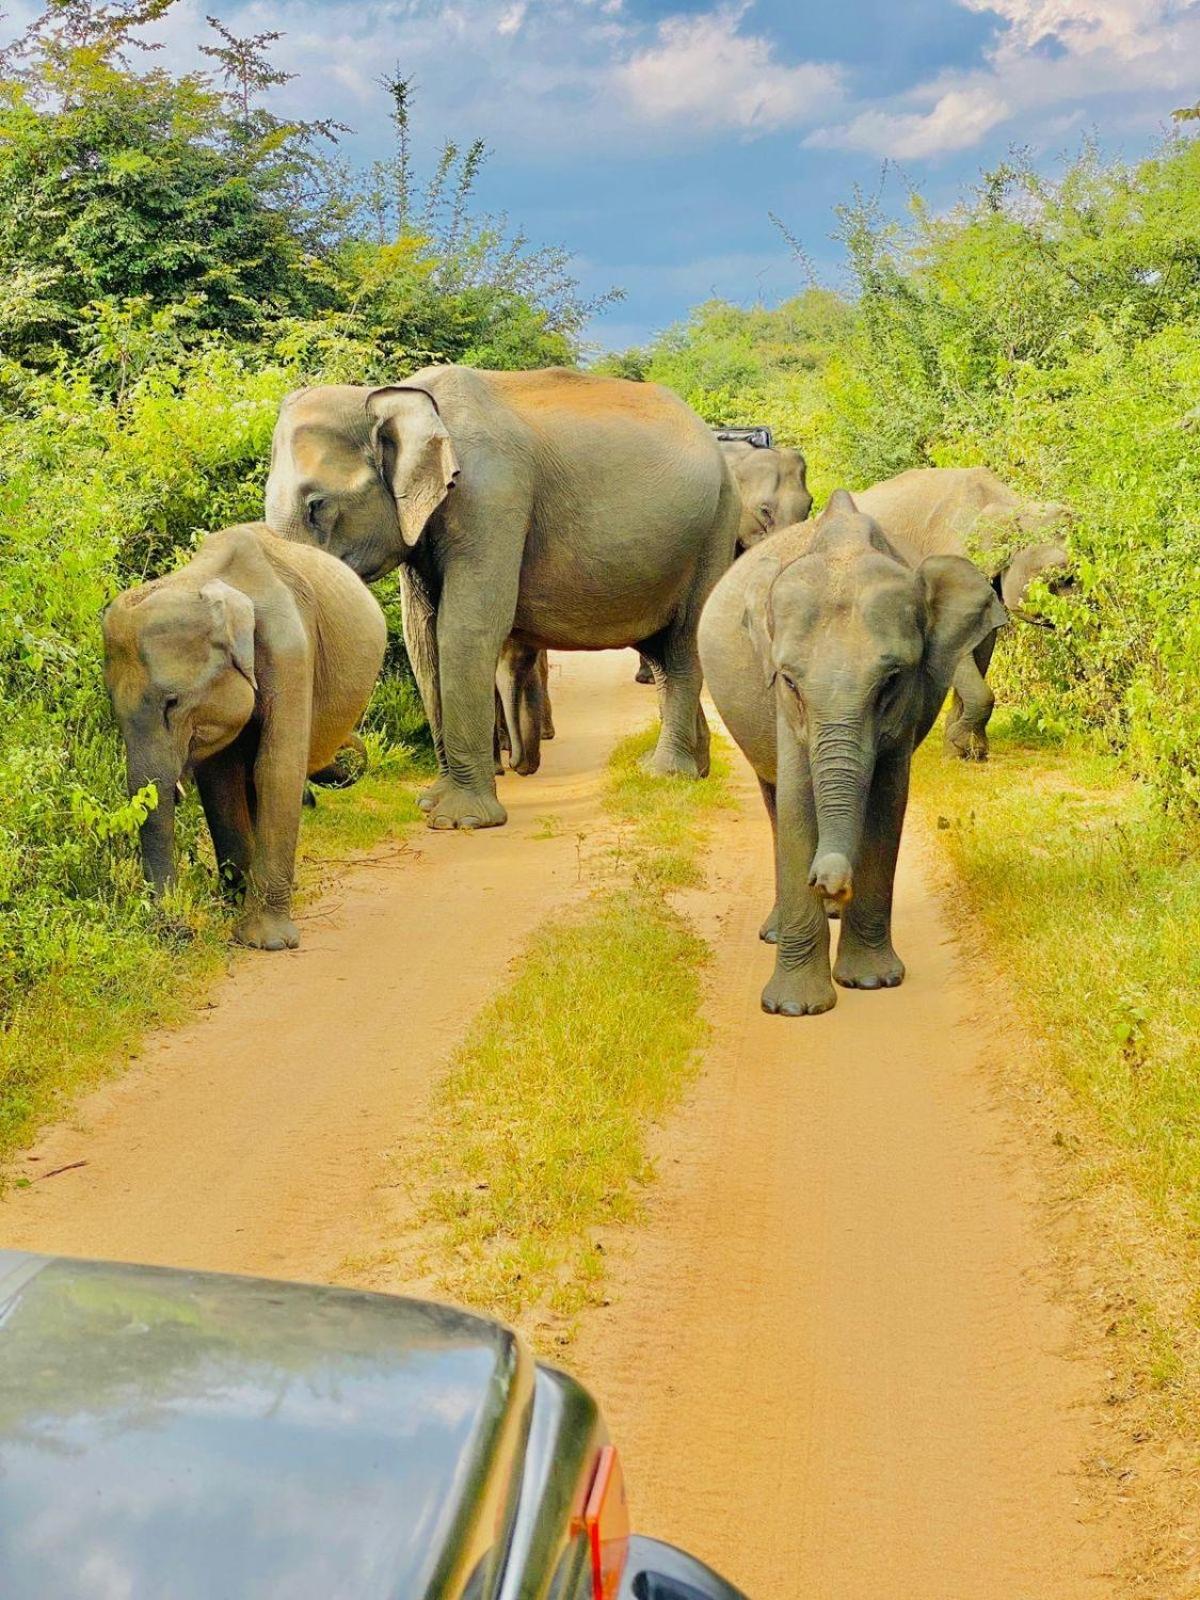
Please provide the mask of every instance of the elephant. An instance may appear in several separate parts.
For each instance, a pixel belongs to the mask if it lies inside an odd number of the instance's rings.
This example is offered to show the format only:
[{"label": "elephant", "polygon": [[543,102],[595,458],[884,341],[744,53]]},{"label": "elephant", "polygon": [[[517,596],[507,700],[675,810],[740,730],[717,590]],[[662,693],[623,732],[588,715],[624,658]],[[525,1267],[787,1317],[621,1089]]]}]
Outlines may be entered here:
[{"label": "elephant", "polygon": [[695,638],[702,603],[732,557],[739,516],[736,491],[715,438],[683,401],[659,386],[553,368],[529,372],[492,372],[451,365],[423,369],[403,383],[379,386],[317,386],[285,398],[274,432],[265,517],[273,531],[337,555],[369,583],[399,567],[405,638],[432,730],[439,776],[420,799],[430,827],[472,829],[506,822],[494,778],[494,681],[505,639],[530,649],[585,650],[636,646],[652,660],[661,682],[659,738],[646,766],[654,773],[701,777],[708,771],[708,729],[700,704],[701,673]]},{"label": "elephant", "polygon": [[350,569],[322,552],[278,539],[259,523],[210,534],[191,561],[171,574],[117,596],[104,613],[105,678],[125,746],[130,794],[153,782],[159,798],[141,828],[142,867],[154,893],[161,896],[174,879],[174,818],[179,780],[194,775],[223,881],[245,897],[235,939],[266,951],[297,947],[300,939],[290,913],[296,843],[307,776],[323,777],[344,757],[384,660],[386,623],[377,601]]},{"label": "elephant", "polygon": [[740,551],[747,550],[774,531],[807,520],[812,507],[812,498],[806,482],[807,462],[800,450],[789,448],[763,448],[738,440],[721,441],[721,447],[738,488],[742,509],[737,542]]},{"label": "elephant", "polygon": [[[773,531],[807,520],[813,503],[806,482],[807,465],[804,455],[797,449],[756,446],[744,440],[720,440],[720,446],[738,490],[741,507],[736,549],[740,555]],[[638,683],[649,684],[655,680],[649,662],[642,658],[635,676]]]},{"label": "elephant", "polygon": [[[980,569],[959,555],[929,555],[914,569],[846,491],[838,490],[812,528],[797,526],[760,543],[728,570],[707,601],[698,634],[706,683],[726,726],[757,775],[775,843],[776,904],[760,935],[776,945],[776,966],[761,998],[764,1011],[787,1016],[819,1014],[835,1005],[834,984],[869,990],[899,985],[906,971],[892,944],[891,917],[894,877],[906,806],[911,756],[937,718],[959,659],[1008,620],[1002,603]],[[836,965],[830,970],[829,901],[842,910]]]},{"label": "elephant", "polygon": [[[932,554],[968,555],[968,539],[976,548],[975,555],[1011,614],[1021,617],[1020,605],[1032,581],[1045,578],[1055,590],[1070,584],[1070,559],[1064,540],[1072,512],[1061,503],[1032,501],[1019,496],[987,468],[914,468],[855,495],[856,502],[913,561]],[[965,759],[986,760],[988,753],[987,726],[996,702],[986,677],[996,642],[993,634],[961,661],[952,686],[952,706],[946,722],[945,740],[948,751]],[[1033,535],[1036,542],[1019,543]]]},{"label": "elephant", "polygon": [[502,647],[497,676],[497,773],[501,770],[499,758],[500,751],[508,751],[510,769],[522,776],[534,775],[540,766],[540,748],[542,740],[553,740],[555,733],[549,690],[549,668],[547,652],[522,645],[510,637]]}]

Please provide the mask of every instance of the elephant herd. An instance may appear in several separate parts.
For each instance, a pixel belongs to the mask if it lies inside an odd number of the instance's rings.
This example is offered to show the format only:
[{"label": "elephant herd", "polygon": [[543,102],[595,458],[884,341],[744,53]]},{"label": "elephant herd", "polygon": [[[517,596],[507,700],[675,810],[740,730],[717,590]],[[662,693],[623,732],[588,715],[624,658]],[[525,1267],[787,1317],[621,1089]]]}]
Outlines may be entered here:
[{"label": "elephant herd", "polygon": [[[831,978],[850,988],[892,987],[905,971],[891,943],[891,899],[912,755],[953,690],[947,741],[961,755],[983,757],[992,699],[985,677],[997,631],[1034,577],[1066,573],[1065,508],[1023,501],[985,469],[917,469],[854,496],[837,490],[814,523],[801,453],[718,441],[684,402],[659,386],[557,369],[508,374],[441,365],[394,386],[313,386],[285,398],[274,432],[263,522],[211,534],[187,566],[117,597],[104,614],[105,676],[124,740],[131,794],[152,783],[159,798],[141,828],[143,869],[159,893],[172,881],[175,799],[185,778],[196,782],[224,884],[242,900],[239,940],[272,951],[298,945],[290,907],[299,819],[308,781],[334,781],[384,659],[386,622],[367,585],[398,568],[405,641],[433,736],[438,775],[419,800],[433,829],[475,829],[507,820],[494,783],[503,739],[514,771],[536,771],[541,738],[553,736],[545,652],[634,647],[659,692],[660,734],[646,764],[653,773],[702,779],[709,769],[709,730],[701,702],[702,680],[758,778],[775,839],[776,903],[761,933],[777,950],[763,1008],[783,1016],[823,1012],[835,1003]],[[838,958],[830,971],[828,916],[841,915]]]}]

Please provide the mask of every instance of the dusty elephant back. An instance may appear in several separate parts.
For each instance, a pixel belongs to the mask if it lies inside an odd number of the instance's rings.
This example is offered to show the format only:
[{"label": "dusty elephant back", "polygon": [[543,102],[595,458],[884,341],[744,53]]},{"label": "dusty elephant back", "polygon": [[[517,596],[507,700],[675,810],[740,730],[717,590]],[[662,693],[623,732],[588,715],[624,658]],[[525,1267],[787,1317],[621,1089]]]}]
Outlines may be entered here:
[{"label": "dusty elephant back", "polygon": [[981,517],[1016,511],[1021,503],[1018,496],[987,468],[916,468],[854,494],[855,503],[861,511],[872,517],[908,558],[911,550],[919,559],[929,555],[968,555],[968,534]]},{"label": "dusty elephant back", "polygon": [[308,770],[316,771],[328,764],[361,718],[382,668],[387,638],[386,620],[381,608],[365,584],[344,563],[316,548],[280,539],[264,529],[261,536],[270,563],[296,595],[303,615],[307,611],[314,644],[313,717]]},{"label": "dusty elephant back", "polygon": [[684,402],[660,387],[554,369],[528,373],[489,373],[446,367],[415,375],[411,382],[430,388],[454,440],[464,470],[446,513],[448,522],[469,516],[477,492],[482,513],[494,499],[528,489],[529,503],[515,631],[526,642],[549,648],[610,648],[636,644],[670,623],[694,597],[699,571],[720,571],[732,561],[740,511],[739,497],[717,441]]}]

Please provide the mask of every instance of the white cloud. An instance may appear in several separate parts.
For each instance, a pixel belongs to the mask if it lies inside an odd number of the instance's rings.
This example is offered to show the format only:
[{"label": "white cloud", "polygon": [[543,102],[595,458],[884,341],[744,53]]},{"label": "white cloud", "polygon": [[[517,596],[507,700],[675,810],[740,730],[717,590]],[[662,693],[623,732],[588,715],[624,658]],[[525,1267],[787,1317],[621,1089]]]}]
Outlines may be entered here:
[{"label": "white cloud", "polygon": [[841,73],[836,67],[814,63],[785,64],[777,59],[773,45],[767,37],[740,31],[747,6],[738,4],[700,15],[670,17],[660,24],[655,41],[634,53],[617,71],[616,77],[635,113],[651,122],[686,121],[690,126],[764,132],[818,120],[841,95]]},{"label": "white cloud", "polygon": [[496,24],[497,32],[503,36],[515,34],[519,32],[524,22],[528,8],[524,0],[517,0],[517,3],[509,5],[501,14]]},{"label": "white cloud", "polygon": [[1070,53],[1082,55],[1105,53],[1127,60],[1156,49],[1156,35],[1173,12],[1188,10],[1187,3],[1180,7],[1167,0],[959,0],[967,10],[1000,16],[1008,26],[995,52],[997,59],[1015,59],[1051,40],[1056,41]]},{"label": "white cloud", "polygon": [[865,107],[843,122],[818,129],[806,142],[812,145],[856,149],[901,159],[931,159],[975,146],[994,130],[1008,125],[1024,140],[1051,137],[1078,119],[1084,108],[1106,102],[1106,125],[1144,124],[1151,99],[1160,120],[1167,116],[1177,94],[1193,94],[1196,61],[1200,59],[1200,0],[957,0],[966,9],[999,17],[1001,26],[978,69],[941,75],[880,106]]},{"label": "white cloud", "polygon": [[922,159],[971,147],[1010,116],[1011,106],[1004,96],[985,83],[945,90],[927,112],[867,110],[839,128],[818,131],[807,141],[809,145],[858,149],[899,159]]}]

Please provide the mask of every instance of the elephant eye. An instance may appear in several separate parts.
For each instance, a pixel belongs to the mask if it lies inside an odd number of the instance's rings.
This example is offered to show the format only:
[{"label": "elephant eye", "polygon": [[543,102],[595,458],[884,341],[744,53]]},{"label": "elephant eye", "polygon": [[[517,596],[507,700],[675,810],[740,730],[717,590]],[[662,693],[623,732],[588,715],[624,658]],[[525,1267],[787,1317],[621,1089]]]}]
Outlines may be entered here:
[{"label": "elephant eye", "polygon": [[179,704],[179,695],[168,695],[165,699],[163,705],[163,716],[164,724],[169,725],[171,713],[176,710]]},{"label": "elephant eye", "polygon": [[798,685],[792,676],[785,672],[781,672],[780,676],[787,689],[793,693],[798,693]]}]

